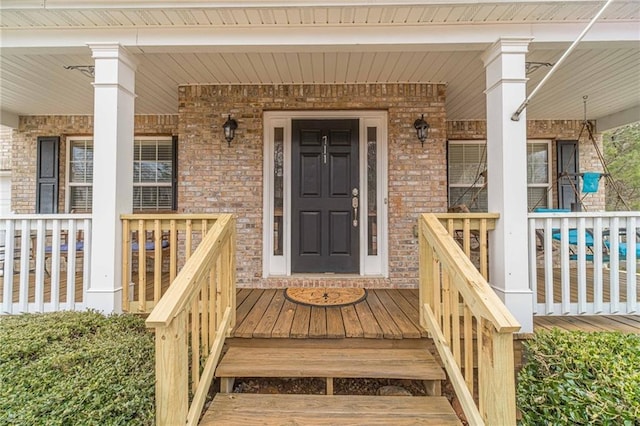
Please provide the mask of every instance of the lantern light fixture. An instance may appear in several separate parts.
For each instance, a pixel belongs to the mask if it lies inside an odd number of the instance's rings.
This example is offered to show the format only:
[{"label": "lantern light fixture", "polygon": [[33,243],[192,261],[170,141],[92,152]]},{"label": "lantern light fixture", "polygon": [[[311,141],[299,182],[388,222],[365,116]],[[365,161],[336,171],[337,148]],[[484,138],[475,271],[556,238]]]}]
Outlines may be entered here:
[{"label": "lantern light fixture", "polygon": [[223,125],[224,134],[225,138],[228,143],[229,147],[231,143],[235,136],[235,132],[238,126],[237,122],[236,120],[231,118],[230,114],[229,113],[228,118],[224,124]]},{"label": "lantern light fixture", "polygon": [[428,137],[430,126],[424,119],[424,114],[422,114],[420,118],[415,120],[414,124],[414,128],[415,128],[417,133],[417,137],[420,141],[423,147],[425,141]]}]

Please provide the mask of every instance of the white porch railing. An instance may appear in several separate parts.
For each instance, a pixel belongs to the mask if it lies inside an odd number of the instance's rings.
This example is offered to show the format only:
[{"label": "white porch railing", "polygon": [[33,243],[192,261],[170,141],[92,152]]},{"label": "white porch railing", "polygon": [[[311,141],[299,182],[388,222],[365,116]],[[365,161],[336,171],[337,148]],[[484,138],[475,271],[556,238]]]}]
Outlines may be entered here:
[{"label": "white porch railing", "polygon": [[0,217],[0,268],[3,284],[0,291],[1,314],[13,314],[29,312],[44,312],[64,310],[79,310],[84,308],[85,294],[90,279],[91,243],[91,215],[63,214],[47,215],[31,214],[29,215],[13,215]]},{"label": "white porch railing", "polygon": [[621,314],[637,313],[639,302],[637,282],[640,245],[640,212],[599,212],[595,213],[529,213],[528,226],[530,286],[533,292],[535,315]]}]

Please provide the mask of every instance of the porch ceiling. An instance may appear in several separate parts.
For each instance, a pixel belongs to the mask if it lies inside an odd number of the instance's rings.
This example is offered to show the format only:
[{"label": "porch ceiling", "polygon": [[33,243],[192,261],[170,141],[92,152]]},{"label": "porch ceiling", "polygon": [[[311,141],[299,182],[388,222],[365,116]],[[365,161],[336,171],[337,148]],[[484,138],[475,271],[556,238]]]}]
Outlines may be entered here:
[{"label": "porch ceiling", "polygon": [[[93,63],[86,41],[120,41],[138,58],[136,112],[142,114],[172,114],[178,111],[177,88],[180,84],[208,83],[225,84],[288,84],[432,82],[447,83],[447,118],[456,120],[485,118],[483,51],[500,36],[534,36],[527,61],[555,63],[602,3],[593,1],[449,2],[378,2],[352,1],[340,6],[319,6],[312,0],[299,0],[294,7],[285,2],[239,2],[233,5],[220,2],[190,2],[195,8],[179,7],[179,2],[157,0],[154,7],[126,7],[126,2],[84,1],[48,0],[44,9],[41,1],[4,1],[1,7],[0,102],[4,118],[9,115],[52,114],[93,114],[93,90],[90,77],[62,68],[66,65],[89,65]],[[624,115],[626,122],[640,119],[640,2],[622,0],[612,5],[584,42],[561,67],[526,110],[528,119],[578,119],[583,117],[582,96],[588,95],[588,117],[614,123]],[[549,70],[542,68],[529,74],[528,90],[532,90]]]}]

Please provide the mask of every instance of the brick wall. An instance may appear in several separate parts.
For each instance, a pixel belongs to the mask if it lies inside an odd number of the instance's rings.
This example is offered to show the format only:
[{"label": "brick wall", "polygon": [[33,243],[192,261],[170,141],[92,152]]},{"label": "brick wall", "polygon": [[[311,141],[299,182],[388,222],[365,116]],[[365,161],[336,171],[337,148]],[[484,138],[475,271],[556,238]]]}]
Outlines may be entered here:
[{"label": "brick wall", "polygon": [[[388,111],[389,171],[388,187],[389,203],[389,246],[390,280],[376,280],[376,286],[411,287],[416,286],[418,245],[412,231],[420,212],[444,211],[447,203],[445,145],[445,85],[427,84],[363,84],[359,85],[266,85],[244,86],[191,85],[179,87],[179,136],[181,141],[179,149],[179,207],[186,212],[231,212],[238,215],[238,282],[240,286],[266,287],[280,285],[279,280],[262,280],[263,112],[277,110],[384,110]],[[423,149],[416,137],[413,123],[422,113],[431,126],[430,138]],[[230,148],[223,138],[221,127],[229,113],[238,121],[239,127]],[[349,285],[363,285],[370,280],[350,280]],[[310,285],[321,285],[315,281]]]},{"label": "brick wall", "polygon": [[13,129],[9,127],[0,125],[0,171],[6,171],[11,170],[11,159],[12,145],[12,133]]},{"label": "brick wall", "polygon": [[[557,201],[556,172],[557,168],[555,140],[579,140],[579,171],[586,171],[603,172],[603,167],[598,157],[593,143],[589,138],[588,132],[584,129],[581,135],[582,125],[582,120],[532,120],[527,122],[527,139],[549,139],[553,141],[551,150],[552,164],[552,201],[555,207]],[[486,140],[486,120],[474,120],[472,121],[447,121],[447,136],[449,140],[473,139]],[[601,179],[598,193],[586,195],[583,201],[586,211],[604,211],[605,205],[604,179]],[[601,134],[593,134],[598,148],[602,153],[603,147]]]},{"label": "brick wall", "polygon": [[[18,129],[13,132],[13,138],[12,161],[13,165],[12,178],[12,209],[17,213],[34,213],[36,202],[36,172],[37,150],[37,136],[60,136],[59,171],[59,212],[65,212],[66,149],[66,137],[73,136],[91,136],[93,132],[93,116],[21,116]],[[137,115],[135,119],[135,135],[177,134],[178,115]]]}]

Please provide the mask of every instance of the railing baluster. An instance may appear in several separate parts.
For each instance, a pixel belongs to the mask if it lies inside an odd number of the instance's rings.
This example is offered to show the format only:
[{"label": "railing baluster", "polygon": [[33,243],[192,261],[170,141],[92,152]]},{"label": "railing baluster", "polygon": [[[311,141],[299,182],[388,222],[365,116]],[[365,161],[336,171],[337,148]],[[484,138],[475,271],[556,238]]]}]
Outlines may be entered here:
[{"label": "railing baluster", "polygon": [[528,220],[528,234],[529,250],[528,254],[529,274],[529,282],[532,293],[533,301],[533,313],[536,314],[538,310],[537,281],[537,248],[538,234],[536,231],[536,220]]},{"label": "railing baluster", "polygon": [[185,259],[187,260],[191,257],[192,249],[192,242],[193,234],[192,236],[193,230],[192,222],[189,218],[186,222],[185,248]]},{"label": "railing baluster", "polygon": [[464,373],[465,381],[472,396],[474,392],[474,380],[473,357],[474,348],[473,339],[473,316],[471,311],[465,303],[464,310]]},{"label": "railing baluster", "polygon": [[[545,253],[544,254],[545,276],[545,314],[553,313],[554,295],[553,280],[552,233],[553,231],[551,219],[545,219],[544,232],[545,237],[544,246]],[[565,258],[568,265],[568,254],[566,257],[562,257],[563,269],[564,267]],[[565,241],[564,235],[564,231],[562,231],[562,241]],[[562,254],[562,247],[561,252]]]},{"label": "railing baluster", "polygon": [[620,288],[619,277],[620,273],[619,268],[619,234],[620,230],[618,217],[614,217],[611,222],[610,233],[610,310],[611,313],[617,313],[620,309],[620,294],[619,290]]},{"label": "railing baluster", "polygon": [[[50,286],[50,300],[52,311],[58,311],[60,302],[60,278],[61,238],[60,220],[53,220],[52,227],[51,249]],[[46,269],[46,264],[44,266]]]},{"label": "railing baluster", "polygon": [[593,247],[594,252],[593,267],[593,281],[594,303],[593,313],[601,313],[603,310],[603,251],[605,248],[603,242],[603,235],[602,218],[597,217],[593,225],[593,236],[594,240]]},{"label": "railing baluster", "polygon": [[480,272],[483,277],[488,281],[488,246],[487,223],[487,219],[482,218],[480,222],[479,237],[480,266]]},{"label": "railing baluster", "polygon": [[157,304],[162,295],[162,278],[163,256],[163,238],[160,219],[154,219],[154,251],[153,249],[154,256],[154,305]]},{"label": "railing baluster", "polygon": [[139,312],[147,312],[146,299],[146,287],[147,283],[146,264],[146,249],[145,245],[146,235],[145,221],[141,218],[138,222],[137,233],[137,244],[138,248],[137,252],[138,282],[138,308]]},{"label": "railing baluster", "polygon": [[32,257],[32,251],[30,233],[30,219],[23,219],[21,223],[20,272],[20,283],[19,306],[21,312],[28,312],[29,286],[29,280],[30,264]]},{"label": "railing baluster", "polygon": [[[67,309],[74,310],[76,301],[76,248],[75,243],[71,244],[68,243],[67,260],[66,269],[67,267],[67,297],[66,299]],[[75,241],[75,237],[77,232],[77,222],[71,218],[68,223],[67,237],[68,241],[72,239]],[[89,244],[86,239],[90,237],[90,233],[85,232],[84,239],[84,255],[88,262],[91,260],[87,251]],[[86,291],[87,285],[87,281],[83,281],[83,291]],[[83,296],[83,304],[87,298]]]},{"label": "railing baluster", "polygon": [[[562,313],[569,313],[571,304],[570,283],[570,266],[569,237],[569,227],[567,218],[563,218],[561,221],[561,251],[561,297]],[[545,274],[549,273],[553,276],[553,265],[549,266],[545,264]],[[553,239],[553,235],[549,232],[548,237],[550,241]],[[551,282],[553,288],[553,279]],[[547,233],[545,229],[545,236]]]},{"label": "railing baluster", "polygon": [[123,299],[122,304],[124,312],[130,312],[130,301],[133,296],[130,292],[130,288],[132,268],[131,262],[132,258],[131,247],[131,239],[130,220],[122,219],[122,240],[123,244],[122,251],[122,273]]},{"label": "railing baluster", "polygon": [[627,272],[626,277],[627,283],[626,296],[627,306],[626,313],[633,313],[637,312],[637,273],[638,251],[637,244],[639,244],[636,237],[637,227],[636,217],[628,217],[626,225],[626,245],[627,249],[626,256],[626,266]]},{"label": "railing baluster", "polygon": [[7,219],[5,222],[6,233],[5,234],[4,272],[3,305],[3,313],[13,314],[13,292],[14,270],[14,256],[16,248],[15,245],[15,224],[14,220]]},{"label": "railing baluster", "polygon": [[192,356],[191,365],[191,389],[194,393],[199,384],[200,362],[200,321],[199,304],[200,302],[198,294],[193,299],[191,305],[191,352]]},{"label": "railing baluster", "polygon": [[578,271],[577,269],[578,277],[578,313],[587,313],[587,299],[586,266],[586,233],[585,218],[582,217],[578,219],[577,235],[578,249]]},{"label": "railing baluster", "polygon": [[[87,299],[86,294],[87,294],[87,290],[90,286],[92,250],[92,223],[89,219],[85,219],[83,226],[83,284],[83,304],[85,304]],[[73,255],[75,260],[76,245],[72,243],[73,251]],[[75,231],[72,235],[76,235]],[[75,275],[75,269],[74,271],[74,277]]]},{"label": "railing baluster", "polygon": [[34,303],[36,312],[44,312],[44,277],[45,273],[44,268],[45,253],[44,253],[46,234],[46,222],[42,219],[36,220],[35,242],[32,234],[33,253],[35,265],[35,280]]},{"label": "railing baluster", "polygon": [[176,220],[172,219],[170,222],[170,254],[169,281],[173,282],[177,274],[178,260],[177,252],[178,246],[178,236]]}]

